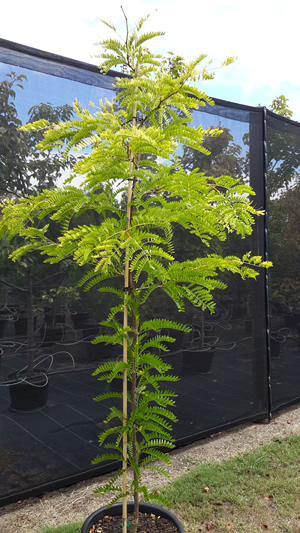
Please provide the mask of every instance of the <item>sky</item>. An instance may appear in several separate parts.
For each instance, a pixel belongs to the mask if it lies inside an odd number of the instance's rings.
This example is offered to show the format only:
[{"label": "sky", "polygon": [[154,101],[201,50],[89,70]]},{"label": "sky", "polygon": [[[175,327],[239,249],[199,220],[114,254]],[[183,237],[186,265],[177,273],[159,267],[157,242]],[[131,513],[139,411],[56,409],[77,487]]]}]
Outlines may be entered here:
[{"label": "sky", "polygon": [[[101,49],[93,44],[107,38],[114,38],[113,34],[99,19],[114,23],[123,38],[125,30],[125,21],[121,5],[127,17],[130,29],[142,16],[151,15],[144,27],[145,31],[164,31],[165,35],[152,40],[151,50],[164,54],[171,51],[190,61],[203,52],[213,61],[212,67],[216,74],[215,79],[201,83],[201,89],[213,97],[253,106],[260,104],[269,107],[274,98],[284,94],[289,100],[289,106],[293,113],[293,119],[300,121],[299,17],[300,13],[300,3],[292,0],[211,0],[204,2],[200,0],[106,0],[85,0],[81,2],[74,0],[53,0],[47,4],[36,0],[9,0],[1,7],[0,28],[0,37],[15,42],[89,63],[98,64],[96,55]],[[224,68],[219,68],[223,60],[230,56],[236,57],[234,64]]]}]

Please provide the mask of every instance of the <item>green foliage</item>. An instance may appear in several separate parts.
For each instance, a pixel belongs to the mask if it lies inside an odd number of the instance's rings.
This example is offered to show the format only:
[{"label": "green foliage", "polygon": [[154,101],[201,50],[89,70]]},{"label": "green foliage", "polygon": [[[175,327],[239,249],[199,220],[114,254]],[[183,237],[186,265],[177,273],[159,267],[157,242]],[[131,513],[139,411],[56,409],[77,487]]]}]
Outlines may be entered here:
[{"label": "green foliage", "polygon": [[[164,343],[175,341],[171,336],[159,334],[149,339],[145,332],[153,330],[158,331],[167,327],[189,332],[189,328],[168,320],[156,320],[154,321],[145,321],[141,326],[138,338],[133,339],[133,328],[128,328],[129,355],[128,364],[118,361],[109,361],[98,367],[94,373],[101,380],[111,381],[116,378],[123,379],[123,368],[127,366],[129,381],[133,378],[132,373],[136,373],[136,390],[128,393],[128,402],[132,404],[132,394],[135,394],[136,409],[131,411],[124,425],[123,412],[115,407],[110,407],[110,413],[105,422],[109,424],[116,418],[116,425],[110,426],[99,437],[100,444],[104,444],[104,448],[113,450],[94,459],[94,464],[107,459],[123,460],[121,439],[125,431],[128,436],[128,451],[127,462],[133,469],[136,474],[136,478],[132,488],[143,495],[144,499],[160,499],[154,491],[150,493],[145,485],[140,484],[142,473],[149,468],[167,476],[165,469],[151,463],[154,459],[159,459],[169,465],[170,457],[159,448],[173,448],[173,439],[171,435],[172,426],[170,422],[176,422],[176,418],[170,409],[174,404],[175,391],[161,389],[161,381],[174,383],[178,378],[168,373],[172,366],[165,363],[161,358],[150,351],[154,348],[159,348],[164,351],[169,350]],[[112,320],[111,324],[116,333],[111,336],[100,336],[93,342],[123,343],[124,329],[116,322]],[[114,398],[121,398],[122,394],[118,392],[107,392],[95,397],[96,402]],[[104,494],[111,489],[123,472],[119,472],[109,484],[98,491]],[[121,488],[118,488],[116,501],[122,496]],[[116,435],[113,441],[108,440],[112,435]],[[133,453],[134,445],[137,449],[137,453]]]},{"label": "green foliage", "polygon": [[292,118],[293,112],[289,109],[288,104],[289,99],[284,96],[285,95],[280,95],[280,96],[274,99],[271,104],[270,109],[272,111],[283,117]]},{"label": "green foliage", "polygon": [[[180,311],[184,311],[186,301],[199,308],[214,310],[214,293],[227,287],[217,278],[220,272],[228,271],[238,274],[244,279],[258,276],[257,267],[268,267],[268,263],[248,253],[241,258],[212,253],[192,260],[177,261],[174,243],[174,226],[181,226],[208,248],[213,238],[224,241],[231,232],[243,238],[251,233],[255,217],[263,214],[251,204],[252,189],[229,176],[207,176],[198,168],[186,169],[178,156],[179,147],[210,153],[203,146],[204,139],[219,136],[220,130],[192,126],[192,110],[214,102],[204,93],[190,84],[196,80],[212,77],[205,67],[199,70],[199,65],[206,57],[202,55],[187,64],[179,57],[168,60],[152,53],[143,45],[161,32],[140,34],[143,18],[132,32],[128,32],[124,43],[111,39],[103,41],[102,72],[119,65],[132,77],[117,78],[116,84],[118,91],[115,102],[99,101],[99,110],[92,114],[75,101],[73,111],[75,118],[52,126],[43,120],[25,127],[22,131],[45,131],[38,147],[43,151],[58,148],[67,156],[72,150],[81,151],[83,157],[74,163],[73,175],[83,175],[82,189],[71,186],[72,177],[62,188],[43,192],[25,199],[3,203],[3,217],[0,224],[0,236],[11,239],[16,235],[24,236],[26,243],[11,255],[14,260],[33,250],[37,250],[52,264],[69,258],[80,266],[88,265],[90,271],[82,278],[82,285],[88,289],[96,284],[101,292],[112,293],[117,300],[103,324],[111,332],[97,337],[94,341],[123,346],[129,359],[105,362],[93,373],[101,380],[123,379],[124,371],[132,385],[127,397],[131,408],[127,416],[117,406],[122,393],[111,392],[95,397],[98,402],[116,397],[106,421],[109,427],[98,438],[109,451],[95,460],[118,459],[125,461],[124,474],[131,465],[134,472],[132,487],[135,495],[141,494],[144,499],[162,499],[140,483],[143,470],[152,468],[166,475],[165,470],[152,464],[153,459],[160,459],[168,464],[170,457],[161,450],[173,448],[172,425],[176,420],[173,411],[175,392],[162,388],[162,382],[172,383],[178,379],[169,373],[172,367],[156,354],[157,350],[167,352],[174,339],[169,330],[190,331],[184,324],[162,319],[144,321],[140,318],[150,296],[154,291],[163,291]],[[101,223],[82,225],[76,221],[87,209],[101,215]],[[118,483],[121,471],[100,492],[115,491],[114,502],[124,494]],[[49,218],[59,225],[61,232],[56,240],[49,238],[47,222]],[[124,293],[106,282],[112,278],[124,280]],[[128,188],[126,214],[117,199]],[[123,453],[121,442],[124,435],[128,438],[126,458]],[[129,311],[128,325],[119,319]]]},{"label": "green foliage", "polygon": [[72,106],[66,105],[54,107],[48,102],[33,106],[28,112],[30,121],[40,121],[34,130],[25,129],[22,131],[18,130],[22,123],[18,116],[18,112],[16,104],[17,96],[16,88],[26,90],[25,82],[28,80],[24,74],[18,75],[12,71],[6,75],[5,79],[0,82],[0,168],[1,178],[0,191],[1,197],[7,197],[24,196],[37,190],[41,191],[44,187],[53,187],[56,181],[62,174],[62,170],[72,163],[63,161],[60,154],[47,152],[42,154],[36,149],[36,145],[42,137],[39,127],[46,122],[57,123],[61,120],[68,120],[72,114]]},{"label": "green foliage", "polygon": [[[268,189],[271,200],[277,199],[279,191],[281,193],[289,189],[293,189],[299,178],[300,152],[300,147],[298,139],[298,133],[297,128],[292,124],[284,123],[280,120],[270,116],[268,119]],[[270,107],[271,110],[279,115],[287,118],[291,118],[293,113],[289,108],[287,103],[288,99],[282,95],[273,101]]]}]

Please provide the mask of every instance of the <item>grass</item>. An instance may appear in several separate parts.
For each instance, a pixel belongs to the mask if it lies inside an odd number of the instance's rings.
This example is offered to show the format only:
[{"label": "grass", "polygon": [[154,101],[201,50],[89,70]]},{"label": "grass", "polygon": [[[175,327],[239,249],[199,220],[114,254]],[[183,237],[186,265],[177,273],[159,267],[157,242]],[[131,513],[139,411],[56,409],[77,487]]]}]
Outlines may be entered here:
[{"label": "grass", "polygon": [[[210,531],[214,533],[260,533],[265,530],[274,533],[300,533],[300,434],[291,436],[286,439],[278,438],[272,444],[263,446],[256,450],[240,454],[220,463],[214,462],[196,465],[190,472],[167,485],[161,492],[169,501],[173,512],[177,515],[184,525],[185,533],[196,533]],[[80,533],[80,524],[69,524],[71,525],[43,529],[41,533]]]},{"label": "grass", "polygon": [[200,465],[165,488],[162,493],[170,503],[172,508],[184,523],[186,533],[192,533],[202,531],[252,533],[257,533],[265,530],[274,533],[300,533],[300,434],[284,439],[276,439],[271,445],[267,445],[248,453],[242,453],[235,457],[221,463],[212,462]]},{"label": "grass", "polygon": [[82,523],[71,523],[73,524],[68,524],[60,526],[55,528],[51,527],[47,527],[42,529],[41,533],[80,533],[81,529]]}]

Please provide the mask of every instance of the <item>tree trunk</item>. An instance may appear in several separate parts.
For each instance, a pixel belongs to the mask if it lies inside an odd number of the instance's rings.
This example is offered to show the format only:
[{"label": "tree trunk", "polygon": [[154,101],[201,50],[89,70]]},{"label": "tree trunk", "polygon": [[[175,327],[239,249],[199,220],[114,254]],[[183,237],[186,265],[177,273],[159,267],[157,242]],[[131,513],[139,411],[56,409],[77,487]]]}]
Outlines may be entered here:
[{"label": "tree trunk", "polygon": [[34,373],[34,328],[33,305],[32,282],[32,273],[30,267],[28,267],[27,272],[27,340],[28,344],[27,367],[27,374],[30,378]]},{"label": "tree trunk", "polygon": [[[132,370],[132,381],[131,400],[132,412],[136,411],[136,400],[137,380],[136,363],[134,354],[133,353]],[[134,506],[133,519],[130,531],[130,533],[137,533],[138,522],[139,504],[139,494],[135,489],[134,494]],[[136,442],[136,425],[134,424],[133,430],[132,443],[132,447],[133,459],[136,464],[138,463],[138,452]],[[136,316],[132,312],[133,341],[133,347],[135,347],[138,338],[137,331],[137,327]],[[138,477],[136,471],[134,471],[134,480],[137,484],[139,482]],[[131,297],[134,298],[133,289],[131,289]],[[132,274],[130,277],[132,278]]]},{"label": "tree trunk", "polygon": [[[128,326],[128,310],[127,297],[130,290],[130,285],[132,281],[132,277],[130,271],[130,262],[128,259],[125,264],[124,287],[124,301],[123,324],[124,329]],[[128,436],[126,431],[123,436],[123,494],[127,493],[127,458]],[[126,232],[130,229],[133,213],[132,206],[131,206],[133,190],[133,182],[130,178],[128,185]],[[123,425],[127,424],[127,369],[123,369]],[[122,511],[123,525],[123,533],[127,533],[127,496],[123,496],[123,507]],[[127,363],[128,359],[128,346],[127,337],[125,337],[123,343],[123,362]],[[134,103],[133,110],[133,126],[136,126],[136,115],[137,105]],[[130,161],[130,173],[132,173],[134,162],[134,154],[131,152]],[[127,250],[125,250],[125,254],[127,254]],[[129,233],[127,238],[130,238]]]}]

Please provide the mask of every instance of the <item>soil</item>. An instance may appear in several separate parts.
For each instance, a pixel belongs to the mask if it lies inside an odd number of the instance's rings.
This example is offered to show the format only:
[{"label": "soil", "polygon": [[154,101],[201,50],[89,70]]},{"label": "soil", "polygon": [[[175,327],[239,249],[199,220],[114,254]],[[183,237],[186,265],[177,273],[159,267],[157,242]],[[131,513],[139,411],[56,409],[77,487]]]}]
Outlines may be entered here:
[{"label": "soil", "polygon": [[[266,424],[253,422],[221,433],[213,434],[192,444],[177,449],[171,452],[172,460],[171,465],[168,469],[170,478],[158,477],[157,473],[150,471],[142,478],[149,488],[158,489],[192,469],[196,464],[208,462],[212,460],[220,461],[250,450],[271,442],[280,437],[287,438],[292,434],[300,433],[300,405],[285,410],[277,414],[270,423]],[[0,533],[36,533],[46,526],[53,527],[72,522],[83,522],[92,512],[108,503],[110,499],[109,495],[103,496],[93,493],[94,489],[106,483],[111,478],[110,473],[99,477],[90,479],[62,489],[57,490],[0,508]],[[184,524],[184,519],[178,515],[179,520]]]},{"label": "soil", "polygon": [[[144,533],[148,532],[155,533],[178,533],[177,527],[168,520],[164,518],[155,516],[154,514],[139,513],[139,523],[137,533]],[[89,533],[120,533],[122,530],[122,524],[120,516],[112,516],[114,517],[108,515],[101,520],[90,529]],[[130,526],[133,514],[128,514],[128,528]]]}]

